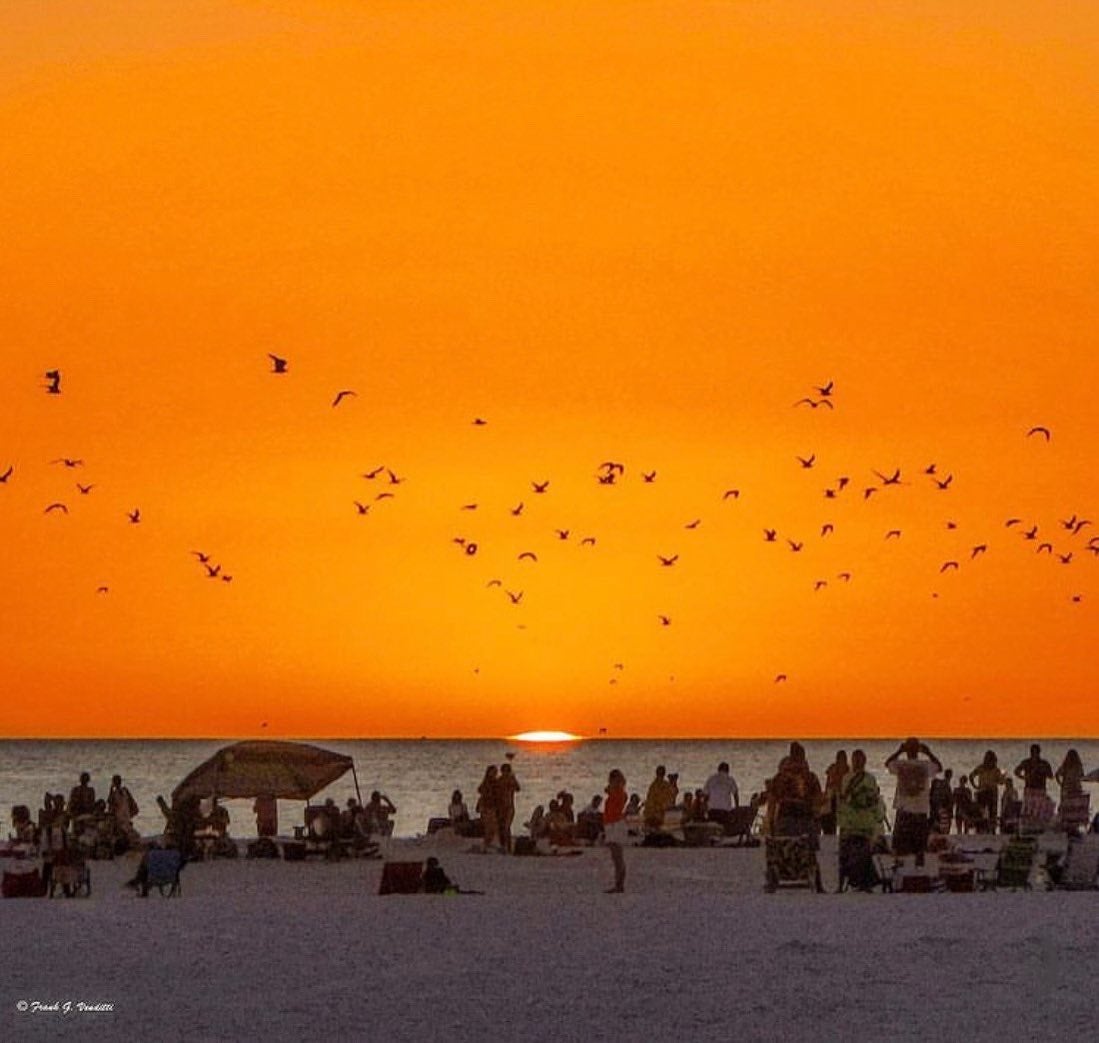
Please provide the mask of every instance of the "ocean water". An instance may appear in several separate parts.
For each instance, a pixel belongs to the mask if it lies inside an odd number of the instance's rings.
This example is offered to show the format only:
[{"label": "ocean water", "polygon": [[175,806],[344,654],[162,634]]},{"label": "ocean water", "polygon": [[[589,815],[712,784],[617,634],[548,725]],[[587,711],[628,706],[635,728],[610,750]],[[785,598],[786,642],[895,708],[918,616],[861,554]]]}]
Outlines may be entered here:
[{"label": "ocean water", "polygon": [[[592,740],[544,746],[501,740],[316,740],[307,741],[353,757],[364,802],[374,788],[383,791],[397,807],[395,836],[424,834],[429,817],[444,815],[453,789],[461,789],[472,812],[485,766],[510,760],[522,788],[517,797],[517,825],[525,822],[536,803],[546,804],[562,788],[574,794],[577,810],[604,789],[610,768],[624,770],[630,791],[644,795],[658,763],[679,774],[680,789],[700,787],[722,759],[730,763],[744,800],[762,787],[788,749],[789,740]],[[141,807],[134,824],[144,836],[160,833],[164,822],[154,799],[159,793],[166,797],[185,775],[227,742],[222,740],[0,740],[0,836],[7,836],[12,805],[27,803],[35,814],[46,791],[69,793],[81,771],[89,771],[98,796],[106,796],[112,774],[120,773]],[[1010,772],[1029,752],[1030,741],[1013,739],[927,741],[946,768],[968,772],[979,764],[987,748],[996,751],[1001,767]],[[894,782],[882,766],[900,740],[829,740],[804,741],[811,767],[822,778],[838,749],[862,748],[889,804]],[[1041,740],[1042,753],[1056,771],[1068,747],[1077,748],[1087,772],[1099,768],[1099,740]],[[249,801],[228,800],[232,835],[245,838],[257,835]],[[332,797],[341,805],[357,792],[350,772],[316,798]],[[302,822],[302,802],[280,802],[280,833]]]}]

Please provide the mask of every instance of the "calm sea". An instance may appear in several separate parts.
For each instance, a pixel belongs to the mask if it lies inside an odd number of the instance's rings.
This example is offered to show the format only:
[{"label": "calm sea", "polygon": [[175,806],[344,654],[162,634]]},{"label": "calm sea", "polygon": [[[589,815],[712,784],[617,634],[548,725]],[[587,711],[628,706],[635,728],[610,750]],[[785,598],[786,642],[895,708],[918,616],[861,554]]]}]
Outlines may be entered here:
[{"label": "calm sea", "polygon": [[[788,749],[788,740],[592,740],[546,747],[500,740],[384,740],[358,741],[317,739],[312,743],[353,757],[364,801],[375,788],[387,794],[397,807],[395,836],[423,834],[429,817],[444,815],[452,790],[461,788],[472,811],[478,785],[488,764],[501,764],[509,754],[522,789],[517,799],[517,822],[523,823],[536,803],[545,803],[563,788],[575,794],[577,809],[603,790],[609,769],[617,767],[626,773],[629,789],[644,794],[658,763],[680,774],[680,789],[700,787],[722,759],[730,763],[744,799],[763,785]],[[112,774],[121,774],[141,808],[135,824],[143,836],[161,832],[164,823],[154,798],[169,793],[188,772],[227,743],[219,740],[168,741],[0,740],[0,837],[7,833],[12,805],[27,804],[36,812],[46,791],[68,793],[82,771],[89,771],[98,795],[105,797]],[[996,751],[1001,767],[1011,771],[1029,752],[1028,740],[933,740],[928,743],[946,767],[968,772],[980,763],[986,748]],[[838,740],[804,741],[812,768],[822,777],[838,749],[863,748],[889,802],[893,780],[880,765],[896,748],[898,740]],[[1056,770],[1069,747],[1078,749],[1087,772],[1099,767],[1099,741],[1050,740],[1041,740],[1043,755]],[[226,801],[236,837],[255,836],[255,825],[248,801]],[[319,796],[332,796],[341,805],[356,792],[350,772]],[[280,832],[302,821],[303,804],[284,801],[280,806]]]}]

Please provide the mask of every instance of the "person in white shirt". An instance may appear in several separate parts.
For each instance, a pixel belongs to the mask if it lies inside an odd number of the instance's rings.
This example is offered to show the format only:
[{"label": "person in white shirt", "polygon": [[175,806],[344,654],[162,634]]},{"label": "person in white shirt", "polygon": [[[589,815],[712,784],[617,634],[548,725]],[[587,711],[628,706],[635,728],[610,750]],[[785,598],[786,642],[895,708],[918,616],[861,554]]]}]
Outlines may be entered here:
[{"label": "person in white shirt", "polygon": [[895,855],[916,854],[918,865],[922,863],[927,844],[930,822],[930,788],[932,779],[943,771],[942,765],[928,747],[915,738],[909,738],[886,760],[885,767],[897,779],[894,806],[896,812],[893,836],[893,851]]},{"label": "person in white shirt", "polygon": [[730,766],[726,761],[718,765],[717,772],[709,777],[703,788],[707,802],[709,820],[721,824],[723,828],[729,828],[733,809],[739,806],[739,794],[736,782],[730,773]]}]

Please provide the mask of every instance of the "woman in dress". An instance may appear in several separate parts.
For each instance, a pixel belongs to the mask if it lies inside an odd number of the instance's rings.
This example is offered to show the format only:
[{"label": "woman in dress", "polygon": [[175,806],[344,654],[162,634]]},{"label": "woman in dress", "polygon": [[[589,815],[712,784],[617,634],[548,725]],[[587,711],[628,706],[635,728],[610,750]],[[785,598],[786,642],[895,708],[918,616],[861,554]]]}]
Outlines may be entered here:
[{"label": "woman in dress", "polygon": [[478,798],[476,809],[480,816],[482,826],[483,848],[486,852],[493,846],[499,846],[499,831],[497,813],[497,797],[496,793],[498,769],[496,765],[489,765],[486,769],[484,777],[478,789]]},{"label": "woman in dress", "polygon": [[1087,828],[1090,815],[1090,796],[1084,792],[1082,784],[1085,773],[1078,752],[1069,748],[1060,766],[1053,775],[1060,788],[1059,814],[1061,826],[1068,832],[1075,832],[1081,828]]}]

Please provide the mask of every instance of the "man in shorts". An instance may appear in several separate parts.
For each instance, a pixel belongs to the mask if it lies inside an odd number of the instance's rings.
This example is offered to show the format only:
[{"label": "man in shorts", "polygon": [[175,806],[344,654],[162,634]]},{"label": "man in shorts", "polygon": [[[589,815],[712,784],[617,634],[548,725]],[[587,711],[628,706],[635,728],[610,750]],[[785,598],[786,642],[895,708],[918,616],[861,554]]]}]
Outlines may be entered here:
[{"label": "man in shorts", "polygon": [[898,855],[915,854],[917,865],[922,865],[930,827],[930,791],[932,779],[943,771],[942,765],[926,745],[911,736],[885,762],[886,769],[896,777],[896,791],[894,799],[895,818],[893,837],[893,854]]}]

